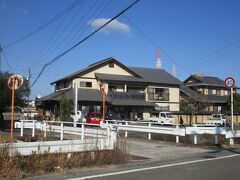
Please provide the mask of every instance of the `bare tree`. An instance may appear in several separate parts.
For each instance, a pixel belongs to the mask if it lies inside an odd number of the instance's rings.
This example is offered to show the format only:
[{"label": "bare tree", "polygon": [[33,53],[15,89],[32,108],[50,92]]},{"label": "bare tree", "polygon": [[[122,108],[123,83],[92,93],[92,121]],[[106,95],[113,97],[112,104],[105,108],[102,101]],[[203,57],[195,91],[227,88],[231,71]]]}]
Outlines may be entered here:
[{"label": "bare tree", "polygon": [[[190,115],[190,119],[189,123],[190,127],[192,124],[193,116],[199,113],[204,111],[205,108],[209,106],[209,101],[208,103],[207,97],[197,92],[193,92],[191,96],[185,96],[185,98],[180,101],[180,111],[183,113],[189,114]],[[194,123],[197,123],[197,119],[196,122]]]}]

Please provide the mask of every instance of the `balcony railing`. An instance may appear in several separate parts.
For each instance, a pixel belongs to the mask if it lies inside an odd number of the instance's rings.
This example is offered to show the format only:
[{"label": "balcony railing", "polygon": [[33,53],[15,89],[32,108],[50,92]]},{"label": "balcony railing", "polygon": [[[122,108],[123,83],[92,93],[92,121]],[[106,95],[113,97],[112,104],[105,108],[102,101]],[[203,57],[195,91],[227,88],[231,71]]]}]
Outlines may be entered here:
[{"label": "balcony railing", "polygon": [[145,102],[145,93],[131,92],[113,92],[111,91],[107,94],[109,94],[110,99],[115,100],[134,100],[139,101],[137,100],[141,101],[144,100]]},{"label": "balcony railing", "polygon": [[169,93],[148,93],[148,100],[161,101],[169,101]]}]

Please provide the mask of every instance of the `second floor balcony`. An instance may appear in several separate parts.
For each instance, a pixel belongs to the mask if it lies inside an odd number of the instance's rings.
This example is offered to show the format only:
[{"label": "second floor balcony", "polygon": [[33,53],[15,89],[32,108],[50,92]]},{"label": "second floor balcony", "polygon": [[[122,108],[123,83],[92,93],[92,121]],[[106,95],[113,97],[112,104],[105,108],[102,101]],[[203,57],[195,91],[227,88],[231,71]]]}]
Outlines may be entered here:
[{"label": "second floor balcony", "polygon": [[135,92],[117,92],[109,91],[108,94],[110,98],[110,100],[130,100],[141,101],[145,101],[145,93]]},{"label": "second floor balcony", "polygon": [[148,96],[148,100],[153,101],[169,101],[169,93],[164,92],[160,93],[150,93],[149,91]]}]

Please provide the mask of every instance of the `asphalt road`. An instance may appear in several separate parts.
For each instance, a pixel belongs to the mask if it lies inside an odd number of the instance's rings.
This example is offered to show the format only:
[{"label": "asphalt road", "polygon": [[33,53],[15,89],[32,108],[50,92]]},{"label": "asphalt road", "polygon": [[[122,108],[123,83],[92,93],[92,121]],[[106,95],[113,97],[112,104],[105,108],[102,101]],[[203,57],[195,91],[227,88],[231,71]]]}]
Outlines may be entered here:
[{"label": "asphalt road", "polygon": [[158,165],[149,167],[145,167],[141,168],[104,174],[87,176],[78,178],[72,178],[72,180],[92,179],[101,180],[162,180],[160,179],[167,180],[189,180],[187,179],[196,180],[236,180],[240,180],[240,172],[239,168],[240,162],[240,154],[236,154],[234,155],[197,160],[187,161],[162,165]]}]

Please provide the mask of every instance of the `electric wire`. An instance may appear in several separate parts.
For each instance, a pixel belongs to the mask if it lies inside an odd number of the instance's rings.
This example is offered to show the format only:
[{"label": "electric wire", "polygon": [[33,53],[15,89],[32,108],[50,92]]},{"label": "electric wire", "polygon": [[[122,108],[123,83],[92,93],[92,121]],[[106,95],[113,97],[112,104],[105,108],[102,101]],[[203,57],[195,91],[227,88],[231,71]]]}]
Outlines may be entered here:
[{"label": "electric wire", "polygon": [[120,12],[108,21],[91,33],[77,43],[73,46],[71,47],[67,50],[62,53],[54,58],[43,66],[39,74],[31,86],[32,88],[34,85],[38,80],[43,73],[46,68],[47,67],[51,64],[53,63],[77,47],[82,43],[91,37],[106,26],[114,20],[120,16],[135,5],[136,3],[140,1],[141,0],[136,0],[133,2],[126,8]]},{"label": "electric wire", "polygon": [[4,58],[9,70],[12,72],[13,72],[12,67],[11,67],[5,54],[3,50],[2,53],[2,54]]},{"label": "electric wire", "polygon": [[48,21],[34,30],[20,38],[4,46],[3,49],[5,49],[15,45],[23,41],[33,35],[44,29],[51,24],[60,18],[64,15],[68,13],[74,8],[80,4],[79,0],[76,1],[69,7],[59,13]]},{"label": "electric wire", "polygon": [[160,47],[158,43],[152,40],[153,39],[149,37],[143,30],[139,28],[140,27],[136,25],[129,17],[124,14],[123,17],[125,17],[128,21],[130,23],[140,32],[143,36],[157,48],[160,48],[163,53],[171,60],[176,64],[187,72],[191,74],[190,71],[189,71],[183,66],[179,63],[172,57],[161,47]]},{"label": "electric wire", "polygon": [[[73,30],[77,28],[77,27],[84,18],[88,17],[88,15],[91,11],[95,12],[99,7],[102,3],[103,2],[99,1],[95,0],[92,5],[93,6],[90,6],[84,16],[83,15],[81,19],[80,17],[80,19],[70,31],[63,39],[61,42],[60,41],[57,47],[55,47],[54,51],[56,51],[60,46],[61,45],[64,43],[65,44],[64,48],[61,49],[61,51],[67,50],[66,49],[68,45],[68,43],[66,43],[66,41],[69,36],[70,35],[71,35]],[[97,2],[100,2],[98,6],[97,6],[95,10],[94,8],[97,4]],[[77,34],[79,31],[76,32],[76,33]],[[82,26],[81,29],[83,28]]]},{"label": "electric wire", "polygon": [[[53,45],[57,44],[58,39],[60,38],[67,28],[72,23],[74,18],[76,18],[76,15],[80,12],[83,7],[85,3],[85,1],[81,1],[80,3],[83,3],[82,6],[81,5],[79,9],[77,9],[77,13],[75,13],[73,17],[70,19],[69,23],[65,25],[65,27],[61,32],[60,29],[61,27],[69,14],[69,13],[64,16],[62,20],[55,29],[50,37],[50,38],[46,44],[42,49],[37,61],[38,62],[40,63],[41,59],[49,55],[49,51],[51,53],[53,53],[54,50],[52,49],[57,46],[55,46]],[[58,44],[57,47],[59,46],[59,42]],[[64,42],[62,41],[61,41],[60,42]]]}]

